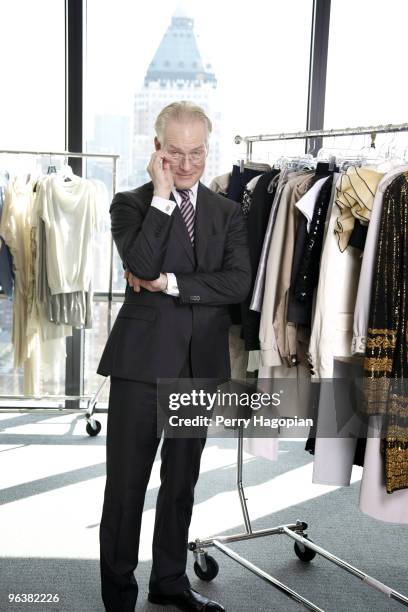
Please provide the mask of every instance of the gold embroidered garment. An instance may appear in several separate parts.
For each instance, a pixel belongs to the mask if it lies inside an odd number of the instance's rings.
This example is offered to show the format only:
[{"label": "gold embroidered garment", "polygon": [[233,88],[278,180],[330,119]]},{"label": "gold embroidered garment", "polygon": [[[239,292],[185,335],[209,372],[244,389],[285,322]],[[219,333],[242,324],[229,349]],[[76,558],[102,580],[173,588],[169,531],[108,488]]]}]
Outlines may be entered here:
[{"label": "gold embroidered garment", "polygon": [[398,176],[385,191],[380,226],[378,248],[372,289],[368,335],[364,366],[365,377],[363,383],[364,399],[362,408],[364,413],[370,415],[383,414],[383,421],[381,451],[384,458],[386,489],[388,493],[401,489],[408,488],[408,171]]}]

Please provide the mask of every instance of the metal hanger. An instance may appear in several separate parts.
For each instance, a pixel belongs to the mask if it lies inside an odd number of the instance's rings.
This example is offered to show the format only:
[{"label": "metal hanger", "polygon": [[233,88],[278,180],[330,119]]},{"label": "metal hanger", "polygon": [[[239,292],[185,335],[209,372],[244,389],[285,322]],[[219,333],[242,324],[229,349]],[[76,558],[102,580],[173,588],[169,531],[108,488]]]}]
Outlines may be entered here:
[{"label": "metal hanger", "polygon": [[47,175],[48,174],[58,173],[57,172],[56,166],[52,164],[52,157],[50,152],[49,159],[49,163],[47,171]]}]

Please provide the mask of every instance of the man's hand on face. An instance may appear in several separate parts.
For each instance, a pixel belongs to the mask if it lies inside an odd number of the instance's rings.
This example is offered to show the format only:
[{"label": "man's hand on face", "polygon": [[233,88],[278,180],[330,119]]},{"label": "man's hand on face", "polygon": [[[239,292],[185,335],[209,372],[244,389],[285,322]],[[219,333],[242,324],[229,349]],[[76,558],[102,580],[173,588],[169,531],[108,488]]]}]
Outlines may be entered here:
[{"label": "man's hand on face", "polygon": [[151,292],[164,291],[167,287],[167,274],[161,273],[159,277],[153,281],[149,281],[139,278],[134,275],[127,269],[125,269],[124,274],[124,278],[126,278],[129,284],[135,292],[140,292],[140,286]]},{"label": "man's hand on face", "polygon": [[170,168],[170,164],[162,150],[157,150],[152,154],[147,170],[152,180],[154,188],[154,195],[169,199],[172,190],[174,186],[174,179]]}]

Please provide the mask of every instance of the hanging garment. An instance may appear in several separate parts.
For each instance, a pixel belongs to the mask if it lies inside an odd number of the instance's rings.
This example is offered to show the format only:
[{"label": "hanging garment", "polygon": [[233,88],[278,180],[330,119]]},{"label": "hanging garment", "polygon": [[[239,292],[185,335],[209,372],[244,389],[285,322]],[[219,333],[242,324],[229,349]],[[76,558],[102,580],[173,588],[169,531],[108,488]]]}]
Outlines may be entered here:
[{"label": "hanging garment", "polygon": [[381,434],[382,418],[378,416],[369,417],[369,433],[367,439],[367,445],[365,455],[363,472],[360,489],[359,503],[359,507],[362,512],[378,520],[395,523],[408,524],[408,489],[403,489],[395,491],[391,495],[387,493],[385,486],[384,464],[380,449],[381,441]]},{"label": "hanging garment", "polygon": [[240,166],[234,164],[232,169],[231,176],[228,186],[227,197],[237,202],[242,202],[243,193],[246,186],[250,180],[259,175],[271,170],[270,166],[266,164],[246,163],[242,172]]},{"label": "hanging garment", "polygon": [[35,316],[35,305],[33,301],[34,266],[35,251],[33,251],[32,221],[34,202],[34,180],[30,177],[13,177],[9,182],[6,190],[0,232],[10,249],[13,259],[15,283],[13,294],[13,319],[12,328],[13,364],[14,368],[24,367],[23,389],[24,395],[31,395],[39,392],[39,384],[41,368],[41,359],[37,329],[32,323]]},{"label": "hanging garment", "polygon": [[334,359],[333,366],[333,379],[321,379],[318,410],[314,420],[316,428],[314,445],[308,444],[306,450],[314,454],[312,483],[336,486],[349,486],[352,472],[353,465],[363,465],[366,442],[366,427],[359,417],[357,404],[358,398],[353,387],[355,378],[361,376],[362,368],[361,363],[349,363]]},{"label": "hanging garment", "polygon": [[248,364],[247,368],[248,372],[249,373],[251,378],[256,377],[258,377],[258,373],[260,366],[260,351],[258,350],[252,350],[248,352]]},{"label": "hanging garment", "polygon": [[[72,334],[72,328],[61,325],[56,326],[49,322],[41,309],[41,305],[36,299],[37,289],[36,264],[37,260],[37,226],[32,226],[31,231],[31,248],[32,252],[31,267],[29,274],[29,287],[27,299],[27,335],[29,339],[29,350],[30,358],[24,363],[24,395],[40,395],[44,393],[45,384],[49,383],[57,394],[64,392],[66,350],[65,339],[66,335]],[[53,328],[50,335],[49,328]]]},{"label": "hanging garment", "polygon": [[[297,361],[296,365],[266,366],[260,365],[258,373],[258,382],[257,387],[260,392],[271,393],[278,391],[282,388],[282,380],[285,380],[284,386],[290,394],[290,403],[286,402],[282,404],[282,417],[298,416],[302,418],[309,418],[313,416],[312,394],[314,385],[311,381],[307,353],[309,341],[309,335],[306,329],[302,328],[296,336],[296,349]],[[254,426],[254,436],[248,439],[245,449],[254,455],[273,460],[278,459],[279,432],[276,428],[268,438],[259,437],[259,433]]]},{"label": "hanging garment", "polygon": [[317,179],[306,193],[296,204],[296,208],[300,211],[307,221],[307,233],[310,234],[312,221],[313,219],[314,213],[322,187],[328,181],[330,177],[326,176],[321,178],[315,177],[313,178]]},{"label": "hanging garment", "polygon": [[310,223],[310,230],[306,239],[303,251],[293,289],[294,297],[300,302],[311,304],[312,300],[318,281],[320,261],[323,243],[324,225],[326,218],[331,195],[332,177],[329,177],[328,180],[324,181],[320,188],[314,208],[313,216]]},{"label": "hanging garment", "polygon": [[[24,395],[42,394],[41,384],[48,381],[56,385],[63,379],[63,370],[65,366],[65,337],[72,334],[72,324],[84,323],[90,326],[92,308],[91,261],[78,259],[82,255],[89,258],[90,249],[88,228],[98,228],[98,216],[94,200],[105,196],[107,211],[107,196],[105,187],[99,181],[91,182],[91,186],[80,193],[74,189],[82,179],[75,177],[68,183],[64,183],[61,176],[51,175],[34,182],[30,176],[26,181],[16,176],[8,182],[0,225],[0,233],[12,253],[15,282],[13,297],[13,321],[12,336],[14,368],[24,367]],[[68,295],[52,294],[48,284],[47,267],[49,263],[55,279],[58,273],[59,279],[72,280],[72,271],[78,274],[74,281],[86,282],[86,275],[89,276],[87,292],[81,289]],[[54,252],[49,253],[46,248],[47,220],[49,233],[53,238]],[[51,299],[46,304],[39,299],[44,291]],[[76,208],[82,197],[86,200],[82,210]],[[47,317],[47,308],[52,308],[53,322]],[[57,258],[68,244],[68,250],[63,258]],[[70,191],[72,199],[60,197]],[[39,215],[40,210],[46,221]],[[75,226],[73,219],[79,222]]]},{"label": "hanging garment", "polygon": [[[40,215],[41,198],[36,197],[34,204],[32,218],[32,238],[33,258],[35,261],[35,268],[32,283],[35,307],[31,310],[30,317],[30,323],[33,330],[37,329],[40,337],[42,352],[44,355],[45,362],[50,362],[53,349],[60,359],[65,358],[65,338],[73,335],[72,326],[62,322],[56,324],[50,320],[48,310],[48,303],[52,298],[48,282],[46,264],[46,232],[44,222]],[[40,180],[36,187],[37,197],[40,192]],[[54,296],[56,300],[59,296]]]},{"label": "hanging garment", "polygon": [[[71,293],[51,294],[48,282],[46,263],[46,234],[44,221],[39,219],[39,229],[37,238],[38,254],[37,301],[43,305],[44,313],[49,321],[59,326],[63,325],[78,328],[84,328],[88,329],[92,328],[93,294],[91,287],[87,292],[81,291],[76,291]],[[72,335],[72,331],[68,327],[66,335]]]},{"label": "hanging garment", "polygon": [[[229,305],[229,311],[234,324],[230,326],[229,335],[229,352],[231,367],[231,378],[240,380],[245,379],[247,370],[248,356],[242,336],[242,329],[240,324],[235,322],[239,320],[236,305]],[[231,177],[231,173],[227,173],[213,179],[209,188],[219,194],[227,196],[228,187]],[[258,175],[253,178],[257,179]]]},{"label": "hanging garment", "polygon": [[353,231],[356,218],[367,224],[369,222],[373,203],[378,184],[382,178],[383,174],[367,168],[358,168],[355,166],[350,166],[345,173],[341,175],[337,187],[337,192],[336,203],[341,210],[341,215],[337,218],[334,230],[338,238],[338,246],[341,251],[345,250],[349,243],[350,237]]},{"label": "hanging garment", "polygon": [[[72,328],[62,325],[56,326],[49,322],[41,305],[37,298],[39,281],[38,268],[42,247],[39,238],[39,221],[37,209],[38,202],[35,196],[31,214],[30,245],[31,254],[30,261],[30,267],[28,271],[28,289],[26,306],[27,310],[27,335],[29,339],[29,351],[30,359],[25,362],[24,377],[24,393],[38,395],[44,392],[43,388],[46,383],[50,383],[56,393],[64,393],[64,387],[66,351],[65,337],[72,334]],[[37,182],[35,188],[36,194],[39,182]],[[30,363],[34,364],[28,367]]]},{"label": "hanging garment", "polygon": [[308,189],[313,173],[309,172],[302,172],[289,180],[283,190],[274,228],[268,256],[265,280],[265,288],[261,316],[259,336],[261,352],[262,364],[268,366],[289,365],[296,354],[296,327],[286,321],[286,312],[295,237],[297,210],[294,205]]},{"label": "hanging garment", "polygon": [[9,182],[6,189],[0,228],[0,234],[10,249],[13,260],[15,283],[13,302],[12,342],[14,350],[13,364],[15,368],[22,366],[29,357],[27,331],[27,301],[31,253],[30,246],[30,233],[32,208],[34,199],[32,177],[13,177]]},{"label": "hanging garment", "polygon": [[245,380],[247,375],[248,357],[248,352],[245,350],[244,341],[241,337],[241,326],[237,325],[231,325],[229,332],[229,351],[231,367],[231,379]]},{"label": "hanging garment", "polygon": [[250,310],[250,303],[255,282],[255,276],[259,263],[263,244],[276,188],[276,182],[273,183],[273,188],[269,190],[272,181],[279,174],[279,170],[275,169],[253,179],[247,187],[246,191],[248,195],[248,211],[247,220],[248,242],[251,266],[253,272],[251,287],[247,297],[241,305],[242,335],[245,341],[245,348],[249,351],[260,349],[259,340],[260,313]]},{"label": "hanging garment", "polygon": [[[230,327],[229,341],[231,368],[231,379],[246,380],[247,371],[253,369],[259,360],[258,351],[247,352],[248,345],[255,337],[255,342],[258,343],[259,313],[248,313],[246,308],[243,304],[241,309],[242,325],[234,325]],[[270,197],[265,192],[270,183],[270,178],[263,179],[265,175],[257,175],[245,186],[243,196],[243,210],[248,222],[248,234],[250,253],[253,257],[257,232],[254,226],[258,223],[262,224],[262,217],[254,218],[254,211],[267,207],[269,199],[273,199],[273,192]],[[255,456],[273,460],[278,459],[278,438],[262,438],[255,436],[250,438],[244,437],[243,446],[245,452]],[[258,315],[258,321],[254,323],[250,314]],[[257,269],[254,265],[252,257],[251,258],[253,273]],[[249,356],[253,356],[250,365]],[[272,171],[272,176],[279,173]],[[258,356],[258,360],[254,357],[255,352]],[[262,203],[258,202],[262,198]]]},{"label": "hanging garment", "polygon": [[100,220],[99,207],[104,206],[106,210],[108,206],[106,187],[100,182],[81,178],[73,175],[71,181],[65,182],[63,177],[54,174],[49,176],[42,181],[37,195],[39,215],[45,221],[47,253],[47,276],[51,294],[70,293],[77,291],[89,291],[92,274],[92,247],[94,238],[99,226]]},{"label": "hanging garment", "polygon": [[[246,185],[253,179],[266,171],[270,170],[270,166],[264,164],[246,163],[241,172],[240,166],[234,164],[231,174],[231,178],[228,187],[227,198],[240,203],[242,208],[243,197]],[[234,304],[229,306],[229,311],[233,324],[242,324],[241,313],[241,309],[239,304]]]},{"label": "hanging garment", "polygon": [[242,198],[241,207],[242,212],[245,219],[247,219],[249,214],[252,202],[254,190],[258,181],[263,175],[259,174],[249,181],[249,183],[245,186]]},{"label": "hanging garment", "polygon": [[259,457],[273,461],[278,460],[279,442],[278,437],[271,437],[267,438],[257,437],[250,437],[248,438],[244,438],[243,445],[244,451],[254,456]]},{"label": "hanging garment", "polygon": [[333,176],[333,186],[330,199],[327,231],[323,235],[324,242],[320,265],[319,279],[315,302],[309,350],[309,357],[312,368],[317,378],[333,378],[333,361],[335,357],[351,357],[351,342],[354,310],[361,265],[360,253],[352,247],[348,248],[341,252],[338,247],[337,238],[334,232],[338,211],[334,201],[338,174]]},{"label": "hanging garment", "polygon": [[[252,355],[253,360],[252,364],[248,363],[251,352],[246,351],[244,341],[241,337],[241,326],[237,325],[231,325],[229,333],[229,348],[231,367],[231,380],[246,381],[248,372],[251,372],[255,361],[254,355]],[[252,437],[244,437],[243,444],[244,451],[252,455],[272,460],[278,459],[278,440],[276,437],[264,438],[260,438],[257,434]]]},{"label": "hanging garment", "polygon": [[[325,329],[320,338],[322,342],[320,347],[324,361],[319,364],[316,359],[311,358],[313,377],[317,379],[322,377],[319,384],[315,386],[313,422],[314,426],[306,443],[305,450],[314,455],[313,482],[328,485],[345,486],[349,485],[353,465],[362,466],[366,442],[364,426],[355,415],[356,401],[350,406],[348,381],[350,376],[358,374],[361,364],[334,359],[334,354],[345,353],[341,342],[342,326],[347,320],[340,311],[331,322],[340,328],[333,334],[333,329]],[[333,282],[334,278],[330,276],[330,263],[323,258],[331,255],[335,259],[330,262],[332,266],[339,255],[332,230],[337,210],[333,203],[336,191],[336,181],[339,175],[335,174],[332,184],[328,208],[322,233],[323,251],[321,258],[321,268],[319,272],[319,286],[315,307],[319,321],[312,329],[311,344],[309,348],[309,358],[311,357],[318,327],[324,320],[326,315],[329,319],[333,312],[324,312],[324,279],[320,285],[320,276],[328,278]],[[326,299],[331,297],[332,303],[326,302],[326,308],[331,310],[337,301],[336,294],[327,293]],[[344,260],[342,264],[345,269],[348,263]],[[333,335],[325,338],[327,332]],[[324,351],[328,352],[325,359]],[[348,273],[343,269],[343,275]],[[344,333],[348,333],[345,327]]]},{"label": "hanging garment", "polygon": [[[9,298],[11,298],[13,293],[14,281],[13,262],[11,253],[9,248],[5,241],[1,239],[1,234],[0,237],[0,284],[5,294]],[[4,203],[5,191],[9,178],[8,174],[0,173],[0,226],[1,224],[1,220]]]},{"label": "hanging garment", "polygon": [[370,415],[381,415],[383,419],[383,429],[381,450],[384,458],[386,489],[388,493],[408,487],[408,349],[407,345],[408,325],[408,172],[403,172],[387,188],[384,195],[378,242],[375,273],[374,272],[366,350],[364,364],[365,375],[364,384],[364,401],[362,405],[362,413]]},{"label": "hanging garment", "polygon": [[364,226],[361,220],[355,219],[354,226],[352,232],[350,235],[348,244],[353,247],[360,250],[362,252],[364,251],[367,234],[368,227],[365,223]]},{"label": "hanging garment", "polygon": [[375,263],[380,221],[382,212],[384,192],[397,176],[408,169],[408,166],[398,166],[385,174],[378,185],[373,204],[364,251],[354,314],[352,347],[351,350],[353,354],[365,354],[369,314],[370,307],[372,282],[375,269]]},{"label": "hanging garment", "polygon": [[[271,430],[268,437],[261,437],[259,429],[251,423],[250,427],[246,429],[250,437],[245,437],[243,443],[244,450],[251,455],[272,461],[276,461],[278,458],[279,444],[279,434],[278,429]],[[261,376],[267,372],[265,372],[266,368],[261,367],[258,373],[257,392],[262,393],[273,393],[271,387],[270,380],[266,380],[267,377]]]},{"label": "hanging garment", "polygon": [[213,191],[227,197],[229,183],[231,179],[231,173],[226,173],[216,177],[210,182],[209,188]]},{"label": "hanging garment", "polygon": [[[329,179],[329,175],[320,179],[318,174],[312,180],[313,184],[303,197],[296,204],[297,209],[302,213],[299,217],[297,226],[291,274],[287,313],[287,320],[292,323],[311,327],[313,296],[313,292],[310,290],[302,296],[302,300],[297,299],[295,292],[295,287],[304,259],[307,246],[309,246],[308,252],[313,251],[308,244],[311,226],[317,201],[318,201],[322,187]],[[321,247],[320,250],[314,250],[314,256],[318,259],[317,266],[320,261]],[[317,219],[320,223],[323,215],[321,211]],[[307,277],[302,281],[310,278],[310,271],[306,270]],[[314,232],[316,232],[316,228],[319,224],[315,224]],[[311,264],[311,260],[309,257],[309,268]],[[325,227],[322,221],[322,229]],[[324,203],[327,196],[325,194]]]},{"label": "hanging garment", "polygon": [[264,292],[266,267],[272,235],[276,219],[278,209],[282,193],[287,181],[295,175],[295,172],[289,173],[287,168],[283,168],[278,176],[278,181],[269,217],[261,254],[255,280],[254,288],[250,305],[250,309],[261,313]]}]

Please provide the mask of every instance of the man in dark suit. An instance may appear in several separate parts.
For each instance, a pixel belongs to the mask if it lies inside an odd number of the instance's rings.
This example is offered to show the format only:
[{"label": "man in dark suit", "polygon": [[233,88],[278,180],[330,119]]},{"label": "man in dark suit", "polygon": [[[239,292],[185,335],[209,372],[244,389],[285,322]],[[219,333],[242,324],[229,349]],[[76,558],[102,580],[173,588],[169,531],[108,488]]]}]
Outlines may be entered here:
[{"label": "man in dark suit", "polygon": [[[230,376],[228,332],[231,321],[228,310],[228,304],[241,302],[247,295],[250,284],[250,268],[245,225],[239,205],[211,191],[200,182],[205,167],[211,123],[203,110],[188,102],[177,102],[163,109],[156,121],[155,151],[147,168],[152,181],[136,189],[115,194],[110,210],[113,237],[123,264],[128,282],[124,300],[110,334],[98,367],[98,373],[111,378],[107,434],[107,475],[100,531],[100,552],[102,596],[107,612],[134,612],[138,588],[133,572],[137,566],[140,529],[145,493],[158,446],[156,395],[158,378],[191,378],[224,379]],[[205,438],[165,438],[161,450],[161,485],[158,493],[153,540],[153,558],[148,601],[162,605],[171,604],[183,610],[225,610],[221,605],[201,595],[191,588],[186,572],[188,534],[200,464]]]}]

